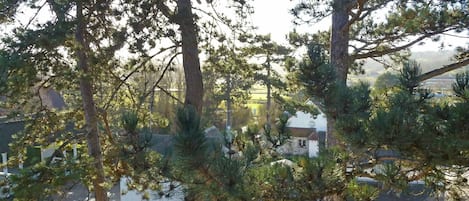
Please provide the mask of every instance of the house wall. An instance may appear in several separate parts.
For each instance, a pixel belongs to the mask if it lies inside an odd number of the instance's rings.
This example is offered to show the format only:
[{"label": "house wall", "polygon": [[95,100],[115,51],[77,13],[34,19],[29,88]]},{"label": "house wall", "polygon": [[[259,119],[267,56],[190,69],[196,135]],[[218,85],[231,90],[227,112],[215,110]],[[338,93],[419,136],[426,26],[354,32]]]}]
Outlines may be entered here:
[{"label": "house wall", "polygon": [[313,157],[317,157],[319,153],[319,145],[318,141],[314,140],[308,140],[308,157],[313,158]]},{"label": "house wall", "polygon": [[[319,153],[320,141],[324,142],[325,133],[327,130],[327,121],[326,117],[322,112],[318,115],[314,117],[313,115],[301,111],[297,111],[288,121],[288,126],[290,130],[293,137],[291,142],[284,150],[289,154],[303,154],[309,157],[317,157]],[[306,148],[300,147],[297,144],[298,137],[306,138]],[[308,104],[313,104],[312,102]],[[308,130],[308,132],[304,131]],[[293,149],[297,149],[296,151]]]},{"label": "house wall", "polygon": [[[176,186],[176,188],[172,190],[170,190],[170,183],[169,181],[167,182],[163,182],[161,185],[161,191],[154,191],[148,190],[147,192],[149,195],[148,201],[179,201],[184,200],[184,190],[180,183],[176,182],[172,182],[172,184]],[[144,194],[143,192],[139,192],[135,190],[129,190],[127,186],[127,179],[129,178],[121,178],[120,183],[120,194],[121,194],[120,198],[122,201],[141,200]],[[158,194],[161,192],[165,193],[162,195]]]},{"label": "house wall", "polygon": [[[280,147],[279,146],[278,150],[281,154],[296,155],[307,155],[308,153],[308,139],[305,137],[292,137],[289,141]],[[301,145],[300,143],[301,141]]]},{"label": "house wall", "polygon": [[41,161],[43,161],[47,158],[51,157],[55,151],[55,147],[56,147],[55,145],[51,145],[50,147],[45,148],[41,148]]},{"label": "house wall", "polygon": [[[292,137],[292,138],[289,142],[278,148],[278,150],[281,154],[294,155],[306,155],[311,158],[313,157],[317,157],[319,153],[319,142],[316,140],[308,140],[308,138],[302,137]],[[300,142],[301,140],[301,144],[300,146]],[[303,147],[303,143],[304,141],[304,145]]]}]

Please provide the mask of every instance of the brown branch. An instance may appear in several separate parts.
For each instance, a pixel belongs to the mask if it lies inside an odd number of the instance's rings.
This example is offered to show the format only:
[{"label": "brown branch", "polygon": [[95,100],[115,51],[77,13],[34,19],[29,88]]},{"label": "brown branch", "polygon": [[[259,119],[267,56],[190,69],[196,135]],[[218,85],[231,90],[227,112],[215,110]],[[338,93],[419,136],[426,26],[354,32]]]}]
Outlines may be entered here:
[{"label": "brown branch", "polygon": [[357,0],[354,2],[352,2],[352,4],[356,4],[357,8],[358,9],[356,13],[350,12],[352,16],[352,17],[347,24],[346,27],[349,27],[354,23],[361,18],[362,17],[360,17],[363,11],[364,11],[364,7],[363,7],[366,2],[366,0]]},{"label": "brown branch", "polygon": [[469,65],[469,58],[458,62],[443,66],[443,67],[430,71],[419,76],[418,80],[421,82],[437,76],[453,70]]},{"label": "brown branch", "polygon": [[374,57],[370,58],[378,63],[380,63],[382,65],[386,68],[392,67],[390,64],[385,62],[383,58],[383,60],[381,60],[376,57]]},{"label": "brown branch", "polygon": [[[104,110],[108,109],[111,102],[113,100],[121,86],[135,73],[140,69],[148,62],[153,58],[158,55],[168,50],[179,47],[181,45],[174,45],[169,47],[163,48],[161,48],[160,51],[159,51],[152,55],[148,57],[144,60],[132,71],[121,80],[120,81],[120,82],[114,89],[111,95],[111,96],[106,103],[103,108]],[[114,74],[111,70],[110,72],[112,76]],[[119,79],[116,75],[115,77],[118,79]]]},{"label": "brown branch", "polygon": [[411,46],[435,34],[424,34],[416,39],[404,45],[380,51],[374,51],[361,54],[359,54],[351,55],[351,59],[354,60],[359,59],[363,59],[373,57],[377,57],[400,51],[410,47]]},{"label": "brown branch", "polygon": [[38,9],[34,15],[28,22],[25,26],[24,29],[26,30],[32,22],[38,15],[39,13],[46,4],[47,2],[46,0]]},{"label": "brown branch", "polygon": [[[422,35],[410,42],[406,44],[401,46],[395,47],[380,51],[374,51],[361,54],[350,55],[352,60],[361,59],[372,57],[377,57],[385,55],[403,50],[408,48],[427,38],[450,31],[457,29],[454,27],[450,27],[452,28],[437,30],[432,32],[428,32],[424,31],[423,35]],[[387,38],[382,38],[384,39],[379,39],[382,41],[389,39]],[[396,37],[395,35],[395,39],[397,39]]]},{"label": "brown branch", "polygon": [[161,89],[158,85],[162,80],[164,76],[169,69],[171,65],[171,64],[176,57],[180,54],[180,52],[175,54],[174,54],[167,63],[163,71],[160,76],[157,80],[155,84],[151,87],[151,90],[150,90],[141,97],[141,100],[143,100],[147,98],[157,87]]},{"label": "brown branch", "polygon": [[165,17],[167,17],[169,21],[174,23],[179,24],[176,21],[176,14],[172,13],[169,7],[166,5],[165,4],[163,0],[159,0],[156,4],[157,7]]},{"label": "brown branch", "polygon": [[347,27],[349,27],[354,23],[358,21],[361,21],[378,9],[378,8],[383,7],[389,2],[379,3],[370,7],[365,7],[365,4],[370,1],[368,0],[357,0],[351,4],[356,4],[356,5],[358,8],[358,10],[356,14],[352,14],[352,16],[347,25]]},{"label": "brown branch", "polygon": [[365,39],[359,38],[355,38],[355,37],[351,40],[354,40],[360,42],[364,44],[362,47],[356,48],[355,47],[355,52],[358,53],[362,51],[366,50],[370,51],[374,49],[381,44],[385,43],[386,42],[393,41],[410,36],[407,34],[403,33],[403,34],[387,36],[382,37],[384,38],[379,38],[372,41],[368,41]]},{"label": "brown branch", "polygon": [[[109,107],[111,102],[115,97],[117,93],[121,87],[134,73],[138,72],[138,71],[143,65],[137,67],[127,75],[123,78],[125,79],[120,80],[119,84],[115,87],[111,95],[111,96],[106,103],[103,108],[103,110],[107,110]],[[114,73],[111,73],[111,75],[114,75]],[[113,77],[117,77],[117,78],[119,77],[115,76]]]},{"label": "brown branch", "polygon": [[104,123],[104,130],[107,135],[108,135],[109,139],[110,140],[112,144],[114,144],[116,143],[113,136],[111,131],[110,126],[108,119],[107,111],[103,109],[99,108],[97,108],[101,116]]},{"label": "brown branch", "polygon": [[158,85],[156,87],[166,94],[167,95],[178,102],[178,103],[183,104],[185,103],[179,99],[170,93],[170,92]]}]

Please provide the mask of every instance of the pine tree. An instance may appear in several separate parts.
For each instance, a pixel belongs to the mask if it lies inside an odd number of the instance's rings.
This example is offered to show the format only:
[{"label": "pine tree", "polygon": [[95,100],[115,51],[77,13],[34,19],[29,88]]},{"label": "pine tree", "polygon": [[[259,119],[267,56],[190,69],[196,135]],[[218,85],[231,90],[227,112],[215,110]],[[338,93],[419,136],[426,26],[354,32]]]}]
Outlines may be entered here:
[{"label": "pine tree", "polygon": [[[388,55],[393,61],[402,61],[408,58],[408,52],[403,51],[413,46],[417,45],[427,39],[439,42],[440,36],[453,31],[460,32],[467,29],[468,25],[467,1],[430,1],[426,2],[409,0],[403,1],[386,0],[382,1],[362,0],[333,0],[329,1],[301,1],[291,12],[296,18],[296,23],[315,23],[328,16],[332,17],[331,33],[317,33],[315,39],[326,45],[329,50],[330,62],[335,74],[336,83],[342,87],[346,87],[347,75],[353,71],[362,72],[360,59],[370,58],[389,66],[387,62],[381,58]],[[459,47],[456,61],[440,68],[421,75],[418,80],[422,81],[469,64],[466,47]],[[339,111],[335,108],[328,108],[326,112],[328,120],[328,145],[336,145],[338,142],[334,134],[335,119]],[[389,10],[382,21],[375,20],[387,9]],[[353,52],[348,52],[350,47]]]},{"label": "pine tree", "polygon": [[242,193],[243,161],[231,159],[221,152],[223,143],[207,139],[201,125],[200,119],[194,107],[187,106],[178,110],[177,117],[179,130],[175,138],[174,151],[174,169],[172,175],[175,179],[183,183],[187,189],[186,194],[186,198],[190,200],[239,200],[244,196]]}]

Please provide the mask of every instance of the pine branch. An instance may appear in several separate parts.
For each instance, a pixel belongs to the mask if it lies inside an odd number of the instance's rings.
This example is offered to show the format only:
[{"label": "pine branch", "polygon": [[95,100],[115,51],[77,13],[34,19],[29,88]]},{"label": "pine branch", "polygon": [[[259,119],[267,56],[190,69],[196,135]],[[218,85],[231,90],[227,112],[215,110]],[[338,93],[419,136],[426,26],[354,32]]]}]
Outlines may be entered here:
[{"label": "pine branch", "polygon": [[[140,64],[136,67],[128,74],[122,80],[117,76],[113,76],[120,80],[119,84],[115,87],[110,97],[104,106],[104,110],[107,110],[109,107],[112,100],[114,100],[115,97],[117,93],[121,87],[133,74],[137,73],[140,69],[144,67],[144,66],[147,62],[151,61],[151,59],[160,54],[168,50],[173,49],[174,49],[180,46],[181,45],[174,45],[169,47],[163,48],[161,48],[160,51],[159,51],[152,55],[148,57],[144,60],[140,62]],[[112,75],[114,75],[114,73],[113,71],[109,69],[109,73]]]},{"label": "pine branch", "polygon": [[178,103],[183,104],[185,103],[179,99],[170,93],[170,92],[158,85],[155,86],[167,95],[178,102]]},{"label": "pine branch", "polygon": [[371,57],[378,57],[396,52],[403,50],[410,47],[427,38],[433,35],[434,34],[424,34],[416,39],[404,45],[380,51],[373,51],[365,53],[359,54],[351,55],[351,58],[352,60],[363,59]]},{"label": "pine branch", "polygon": [[168,18],[169,21],[174,23],[178,24],[180,24],[176,22],[176,14],[172,13],[168,6],[166,5],[165,4],[163,0],[159,0],[156,4],[156,5],[163,15]]},{"label": "pine branch", "polygon": [[444,67],[439,68],[423,74],[418,77],[418,81],[421,82],[432,78],[450,71],[463,67],[469,65],[469,58],[458,62],[443,66]]},{"label": "pine branch", "polygon": [[[422,35],[406,44],[399,46],[390,48],[380,51],[373,51],[365,53],[357,53],[353,55],[351,55],[351,60],[363,59],[371,57],[378,57],[386,55],[406,49],[422,41],[423,40],[433,36],[447,32],[455,29],[457,28],[447,28],[449,29],[436,30],[438,31],[430,32],[426,32]],[[371,42],[361,41],[367,43],[369,43],[363,47],[365,47],[369,45],[370,44],[379,44],[385,41],[391,41],[396,40],[400,38],[403,38],[401,34],[401,36],[390,36]],[[357,52],[359,52],[361,48],[359,48]]]},{"label": "pine branch", "polygon": [[46,0],[38,9],[35,13],[34,15],[28,22],[24,27],[25,31],[33,21],[37,17],[39,13],[46,4],[47,2]]},{"label": "pine branch", "polygon": [[[162,89],[159,85],[159,84],[162,80],[167,71],[170,69],[172,63],[177,56],[181,54],[181,52],[177,52],[179,53],[174,54],[169,60],[166,64],[165,69],[164,67],[163,71],[160,76],[155,83],[148,92],[142,95],[141,100],[143,100],[147,98],[155,89],[156,88]],[[168,93],[165,89],[164,91],[167,95],[169,92]],[[175,99],[179,101],[177,98]],[[174,97],[172,96],[171,96],[172,98]]]}]

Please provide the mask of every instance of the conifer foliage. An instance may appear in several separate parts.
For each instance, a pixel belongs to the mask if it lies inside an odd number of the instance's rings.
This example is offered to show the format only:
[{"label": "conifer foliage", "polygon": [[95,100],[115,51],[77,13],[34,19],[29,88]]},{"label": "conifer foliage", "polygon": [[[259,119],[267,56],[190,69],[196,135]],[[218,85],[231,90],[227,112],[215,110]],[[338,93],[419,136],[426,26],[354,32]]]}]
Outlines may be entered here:
[{"label": "conifer foliage", "polygon": [[178,109],[177,118],[179,130],[175,138],[174,153],[174,170],[172,174],[174,178],[186,185],[187,191],[187,198],[192,200],[237,200],[244,195],[241,193],[243,173],[244,161],[229,158],[221,152],[221,148],[222,144],[210,140],[206,138],[205,133],[201,127],[200,119],[194,107],[190,106]]}]

